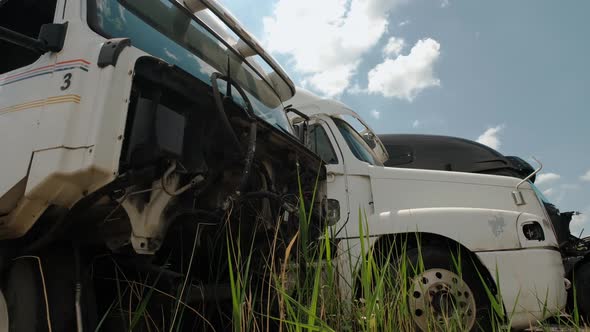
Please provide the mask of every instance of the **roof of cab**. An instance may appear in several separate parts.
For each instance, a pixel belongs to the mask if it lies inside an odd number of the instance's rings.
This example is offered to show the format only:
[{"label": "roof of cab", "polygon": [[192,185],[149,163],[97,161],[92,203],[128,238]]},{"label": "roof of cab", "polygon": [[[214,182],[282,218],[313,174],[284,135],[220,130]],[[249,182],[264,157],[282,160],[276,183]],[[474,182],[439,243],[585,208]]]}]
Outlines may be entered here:
[{"label": "roof of cab", "polygon": [[350,115],[357,118],[361,117],[344,104],[338,101],[324,98],[316,95],[305,89],[297,87],[295,96],[285,102],[285,105],[290,105],[294,108],[309,116],[321,114],[325,114],[331,116],[346,115]]}]

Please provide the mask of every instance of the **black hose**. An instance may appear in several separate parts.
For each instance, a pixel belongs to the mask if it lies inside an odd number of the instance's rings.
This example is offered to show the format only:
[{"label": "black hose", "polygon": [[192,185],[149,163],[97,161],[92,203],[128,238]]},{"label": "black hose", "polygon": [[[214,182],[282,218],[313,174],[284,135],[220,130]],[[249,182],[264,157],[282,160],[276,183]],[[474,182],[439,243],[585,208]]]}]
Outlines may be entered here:
[{"label": "black hose", "polygon": [[247,185],[250,175],[252,168],[252,164],[254,159],[255,153],[257,134],[257,122],[253,121],[250,125],[248,148],[245,159],[243,173],[237,191],[238,196],[244,191]]},{"label": "black hose", "polygon": [[221,74],[216,72],[212,74],[210,79],[213,90],[214,98],[219,117],[223,125],[225,130],[231,139],[234,144],[241,152],[240,143],[235,132],[228,119],[224,109],[223,103],[217,82],[217,79],[225,79]]},{"label": "black hose", "polygon": [[233,196],[240,196],[247,186],[250,175],[255,153],[257,134],[257,121],[250,101],[244,90],[230,78],[219,73],[213,73],[211,76],[211,81],[214,92],[215,102],[225,127],[229,132],[236,145],[240,147],[238,139],[225,113],[218,86],[216,81],[219,79],[226,81],[228,86],[234,86],[246,104],[245,106],[246,114],[251,122],[249,130],[248,147],[246,151],[242,176],[237,189]]},{"label": "black hose", "polygon": [[[256,116],[253,109],[252,105],[248,97],[242,87],[235,83],[231,78],[227,76],[223,76],[222,74],[218,73],[213,73],[211,76],[212,85],[217,91],[216,95],[219,97],[219,91],[216,80],[218,79],[223,80],[227,82],[228,86],[233,86],[237,90],[241,97],[244,101],[246,105],[245,110],[249,120],[254,121],[256,120]],[[221,108],[223,111],[223,106],[221,103]],[[230,96],[225,96],[228,97]]]},{"label": "black hose", "polygon": [[270,190],[272,192],[276,192],[276,189],[273,182],[269,172],[267,168],[263,165],[265,164],[259,164],[256,166],[258,166],[260,173],[262,173],[266,181],[266,185]]}]

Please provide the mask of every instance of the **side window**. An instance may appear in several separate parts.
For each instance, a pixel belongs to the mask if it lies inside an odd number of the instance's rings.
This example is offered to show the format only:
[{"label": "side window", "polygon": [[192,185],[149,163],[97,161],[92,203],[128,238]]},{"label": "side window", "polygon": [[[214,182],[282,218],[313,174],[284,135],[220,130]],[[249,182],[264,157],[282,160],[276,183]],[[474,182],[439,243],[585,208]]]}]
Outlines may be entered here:
[{"label": "side window", "polygon": [[307,144],[308,148],[314,152],[327,164],[337,164],[338,160],[325,129],[321,125],[317,124],[309,127],[309,137]]},{"label": "side window", "polygon": [[[7,29],[20,33],[32,38],[37,38],[42,24],[53,23],[54,14],[57,0],[9,0],[7,1],[0,1],[0,26]],[[0,41],[0,50],[2,50],[2,61],[0,61],[0,74],[2,74],[30,64],[36,61],[39,57],[38,53],[17,45],[4,41]]]}]

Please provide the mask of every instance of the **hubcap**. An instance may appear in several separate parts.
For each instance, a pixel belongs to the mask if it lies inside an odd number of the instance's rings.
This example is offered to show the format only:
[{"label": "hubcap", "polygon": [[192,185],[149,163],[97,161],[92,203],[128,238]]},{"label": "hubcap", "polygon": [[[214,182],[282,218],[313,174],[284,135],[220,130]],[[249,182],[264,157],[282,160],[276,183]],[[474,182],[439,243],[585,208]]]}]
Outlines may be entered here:
[{"label": "hubcap", "polygon": [[473,327],[475,320],[476,306],[472,291],[466,283],[456,274],[448,270],[442,269],[430,269],[418,275],[412,281],[410,292],[410,308],[413,319],[416,324],[421,330],[426,331],[432,330],[433,326],[437,331],[450,325],[458,325],[463,330],[469,330]]}]

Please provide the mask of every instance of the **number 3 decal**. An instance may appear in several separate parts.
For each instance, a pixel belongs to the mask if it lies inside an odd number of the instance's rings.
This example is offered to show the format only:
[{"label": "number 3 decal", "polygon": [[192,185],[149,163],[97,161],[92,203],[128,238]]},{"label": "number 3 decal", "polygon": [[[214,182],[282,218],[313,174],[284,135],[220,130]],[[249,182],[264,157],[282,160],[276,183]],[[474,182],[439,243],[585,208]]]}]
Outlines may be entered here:
[{"label": "number 3 decal", "polygon": [[72,74],[70,73],[68,73],[63,76],[63,84],[60,88],[62,91],[67,89],[70,87],[71,83]]}]

